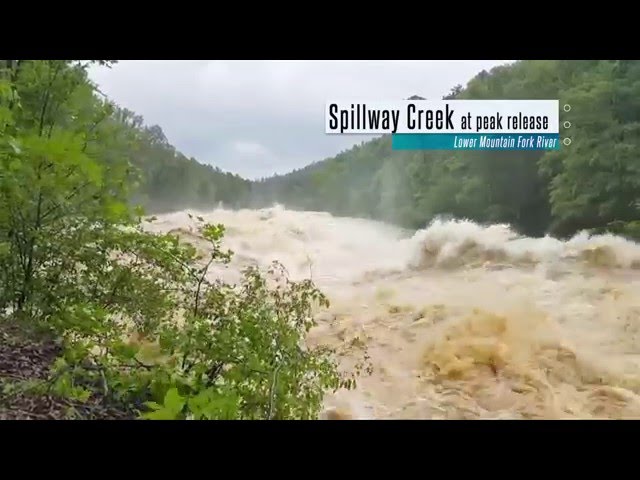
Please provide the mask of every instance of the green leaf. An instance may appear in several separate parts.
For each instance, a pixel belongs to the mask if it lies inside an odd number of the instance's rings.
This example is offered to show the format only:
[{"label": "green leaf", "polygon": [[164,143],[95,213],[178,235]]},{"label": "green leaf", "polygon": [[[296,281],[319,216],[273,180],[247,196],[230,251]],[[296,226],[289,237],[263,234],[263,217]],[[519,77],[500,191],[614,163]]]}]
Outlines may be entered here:
[{"label": "green leaf", "polygon": [[119,202],[109,202],[106,207],[108,214],[113,218],[118,218],[125,214],[128,209],[125,203]]},{"label": "green leaf", "polygon": [[21,153],[21,149],[19,144],[18,141],[12,138],[9,138],[8,141],[9,145],[11,146],[13,150],[16,154],[20,154]]},{"label": "green leaf", "polygon": [[157,403],[158,402],[148,401],[150,402],[145,402],[145,405],[154,410],[159,410],[163,409],[163,406]]},{"label": "green leaf", "polygon": [[11,83],[5,80],[0,79],[0,98],[7,97],[9,97],[12,93]]},{"label": "green leaf", "polygon": [[179,394],[178,390],[174,387],[167,391],[164,400],[164,407],[173,412],[178,413],[182,410],[185,404],[185,399]]},{"label": "green leaf", "polygon": [[136,357],[140,349],[139,345],[133,344],[120,343],[113,346],[112,350],[114,354],[121,356],[125,359],[130,360]]},{"label": "green leaf", "polygon": [[71,397],[83,403],[89,400],[90,397],[92,392],[90,390],[78,387],[79,388],[75,388],[71,395]]},{"label": "green leaf", "polygon": [[175,420],[177,417],[177,413],[169,409],[161,409],[152,412],[144,413],[142,416],[143,419],[154,420]]},{"label": "green leaf", "polygon": [[59,370],[65,368],[67,365],[67,363],[64,357],[58,357],[54,362],[54,368],[55,370]]}]

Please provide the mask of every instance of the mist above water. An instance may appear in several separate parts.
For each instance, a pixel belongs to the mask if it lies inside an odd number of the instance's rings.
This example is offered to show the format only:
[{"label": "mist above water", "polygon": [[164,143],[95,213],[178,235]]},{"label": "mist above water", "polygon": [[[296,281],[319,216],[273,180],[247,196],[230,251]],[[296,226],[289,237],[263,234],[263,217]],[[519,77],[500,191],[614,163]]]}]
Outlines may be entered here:
[{"label": "mist above water", "polygon": [[[438,220],[414,234],[384,224],[360,219],[334,217],[328,213],[290,211],[278,206],[261,210],[189,212],[226,227],[224,246],[235,252],[232,263],[211,273],[232,282],[238,279],[240,269],[251,264],[267,267],[274,259],[284,264],[293,279],[311,278],[331,300],[331,309],[318,315],[319,326],[310,332],[309,344],[329,344],[346,352],[341,361],[349,367],[365,345],[373,363],[373,375],[360,378],[357,390],[328,395],[325,404],[353,418],[417,418],[428,419],[487,418],[640,418],[640,263],[640,245],[613,235],[590,236],[582,233],[567,241],[520,237],[506,225],[481,226],[469,221]],[[174,231],[204,249],[207,243],[198,238],[186,211],[161,216],[147,228],[158,231]]]}]

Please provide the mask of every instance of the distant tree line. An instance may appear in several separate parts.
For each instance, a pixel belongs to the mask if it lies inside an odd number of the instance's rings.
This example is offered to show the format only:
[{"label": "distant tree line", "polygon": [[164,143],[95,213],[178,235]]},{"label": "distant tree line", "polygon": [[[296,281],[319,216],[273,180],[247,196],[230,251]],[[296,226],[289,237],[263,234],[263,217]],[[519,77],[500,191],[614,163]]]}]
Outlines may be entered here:
[{"label": "distant tree line", "polygon": [[639,234],[640,190],[640,62],[623,60],[554,61],[522,61],[481,72],[464,87],[456,84],[444,99],[559,99],[573,107],[561,116],[572,123],[566,134],[572,138],[572,144],[557,151],[392,151],[390,136],[384,136],[356,146],[335,156],[285,174],[252,181],[186,157],[171,145],[159,126],[147,126],[139,115],[108,102],[101,128],[109,128],[111,148],[104,156],[125,158],[135,170],[129,201],[143,206],[151,213],[189,208],[213,208],[220,204],[231,208],[268,206],[278,202],[294,209],[324,210],[337,215],[365,217],[393,223],[410,228],[422,228],[438,215],[462,217],[485,223],[507,222],[523,234],[567,236],[583,229],[604,230],[635,236]]},{"label": "distant tree line", "polygon": [[607,230],[635,236],[639,234],[640,173],[640,61],[522,61],[481,72],[464,87],[458,85],[444,98],[477,99],[558,99],[571,105],[571,111],[562,115],[572,123],[566,135],[572,138],[572,146],[551,152],[529,151],[391,151],[391,137],[386,136],[352,148],[333,157],[287,174],[269,178],[253,184],[253,204],[267,204],[278,201],[292,208],[325,210],[338,215],[360,216],[392,222],[409,228],[421,228],[437,215],[446,214],[482,222],[508,222],[523,234],[568,236],[582,229]]}]

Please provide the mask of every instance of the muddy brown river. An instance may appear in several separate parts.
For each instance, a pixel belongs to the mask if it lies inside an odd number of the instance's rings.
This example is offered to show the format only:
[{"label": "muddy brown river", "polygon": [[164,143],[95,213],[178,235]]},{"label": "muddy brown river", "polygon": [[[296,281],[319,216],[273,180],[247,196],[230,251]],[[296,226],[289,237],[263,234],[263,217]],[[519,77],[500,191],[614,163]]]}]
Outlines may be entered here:
[{"label": "muddy brown river", "polygon": [[[468,221],[437,221],[415,233],[372,221],[335,217],[323,212],[295,212],[277,206],[272,209],[198,212],[206,221],[226,224],[225,246],[236,252],[232,264],[211,273],[235,282],[241,267],[252,264],[267,266],[274,260],[280,261],[294,278],[311,278],[332,301],[329,310],[318,313],[318,327],[310,332],[308,343],[333,345],[342,351],[341,362],[348,369],[367,349],[374,371],[360,378],[356,389],[326,395],[326,408],[355,419],[524,419],[599,418],[640,418],[640,245],[615,236],[578,235],[564,242],[551,238],[521,238],[504,225],[481,226]],[[155,230],[188,232],[192,225],[186,211],[162,215],[148,228]]]}]

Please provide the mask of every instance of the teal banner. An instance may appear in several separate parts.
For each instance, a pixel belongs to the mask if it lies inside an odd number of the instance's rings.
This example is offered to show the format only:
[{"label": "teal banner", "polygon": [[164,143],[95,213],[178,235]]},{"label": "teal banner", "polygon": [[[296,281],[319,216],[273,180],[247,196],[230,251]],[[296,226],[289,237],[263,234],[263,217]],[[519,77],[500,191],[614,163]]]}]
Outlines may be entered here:
[{"label": "teal banner", "polygon": [[397,150],[556,150],[560,149],[560,134],[532,134],[526,133],[504,134],[475,134],[392,134],[392,149]]}]

